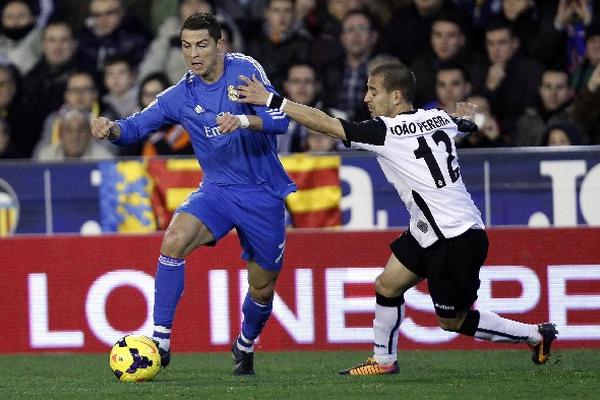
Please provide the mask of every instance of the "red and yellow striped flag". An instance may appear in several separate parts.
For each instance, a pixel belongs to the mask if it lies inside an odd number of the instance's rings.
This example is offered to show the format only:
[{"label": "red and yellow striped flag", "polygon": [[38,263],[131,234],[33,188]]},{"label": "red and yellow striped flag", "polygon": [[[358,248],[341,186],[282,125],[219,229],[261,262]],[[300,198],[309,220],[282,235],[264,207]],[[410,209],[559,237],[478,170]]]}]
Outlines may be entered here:
[{"label": "red and yellow striped flag", "polygon": [[341,164],[341,157],[337,155],[328,155],[322,156],[306,154],[296,154],[280,158],[286,171],[298,186],[298,191],[289,195],[286,200],[286,204],[291,216],[293,227],[306,228],[340,226],[342,221],[341,217],[340,204],[342,195],[339,174],[339,168]]},{"label": "red and yellow striped flag", "polygon": [[158,229],[163,230],[167,228],[175,210],[185,199],[190,193],[197,189],[201,180],[203,175],[196,159],[151,159],[148,164],[148,171],[154,181],[154,188],[151,199],[153,208],[157,221]]}]

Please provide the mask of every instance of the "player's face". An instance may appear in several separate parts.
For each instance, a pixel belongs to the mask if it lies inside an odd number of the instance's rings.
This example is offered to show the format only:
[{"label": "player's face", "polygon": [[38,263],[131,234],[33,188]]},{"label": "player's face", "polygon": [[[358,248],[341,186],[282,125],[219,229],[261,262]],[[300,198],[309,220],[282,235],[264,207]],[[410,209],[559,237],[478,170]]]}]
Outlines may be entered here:
[{"label": "player's face", "polygon": [[181,31],[181,44],[183,54],[188,66],[192,71],[195,74],[210,82],[215,80],[221,75],[222,63],[219,62],[223,56],[221,50],[221,39],[217,42],[210,36],[207,29],[197,30],[186,30]]},{"label": "player's face", "polygon": [[386,90],[383,84],[384,80],[384,76],[381,74],[376,75],[370,75],[367,84],[367,92],[365,96],[364,101],[366,104],[372,117],[379,116],[390,116],[392,105],[391,93]]}]

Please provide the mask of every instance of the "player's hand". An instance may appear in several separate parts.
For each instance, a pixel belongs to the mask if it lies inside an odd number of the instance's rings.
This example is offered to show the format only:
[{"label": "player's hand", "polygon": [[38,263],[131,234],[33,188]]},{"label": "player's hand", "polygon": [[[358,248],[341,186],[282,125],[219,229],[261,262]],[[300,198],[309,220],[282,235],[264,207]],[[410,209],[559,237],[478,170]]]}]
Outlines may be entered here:
[{"label": "player's hand", "polygon": [[115,127],[116,123],[104,117],[96,117],[91,123],[91,132],[94,137],[98,139],[106,139],[112,134],[111,129]]},{"label": "player's hand", "polygon": [[465,102],[460,102],[456,104],[456,109],[454,115],[455,117],[460,118],[466,119],[474,122],[474,117],[478,110],[478,106],[476,104]]},{"label": "player's hand", "polygon": [[244,103],[247,103],[264,106],[266,104],[269,94],[265,87],[259,79],[253,74],[251,79],[243,75],[239,75],[239,79],[246,83],[235,88],[240,96],[237,101]]},{"label": "player's hand", "polygon": [[219,115],[216,119],[218,126],[219,132],[223,134],[230,133],[237,129],[241,128],[241,123],[238,117],[229,113],[224,113]]}]

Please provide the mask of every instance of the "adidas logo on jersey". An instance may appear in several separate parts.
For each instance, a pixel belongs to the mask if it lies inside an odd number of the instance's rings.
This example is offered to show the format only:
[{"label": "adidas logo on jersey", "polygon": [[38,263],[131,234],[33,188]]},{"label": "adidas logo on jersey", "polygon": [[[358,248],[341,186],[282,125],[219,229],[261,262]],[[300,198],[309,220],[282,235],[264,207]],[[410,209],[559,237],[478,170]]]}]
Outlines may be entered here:
[{"label": "adidas logo on jersey", "polygon": [[197,114],[199,114],[205,112],[205,109],[199,105],[196,105],[196,107],[194,109]]}]

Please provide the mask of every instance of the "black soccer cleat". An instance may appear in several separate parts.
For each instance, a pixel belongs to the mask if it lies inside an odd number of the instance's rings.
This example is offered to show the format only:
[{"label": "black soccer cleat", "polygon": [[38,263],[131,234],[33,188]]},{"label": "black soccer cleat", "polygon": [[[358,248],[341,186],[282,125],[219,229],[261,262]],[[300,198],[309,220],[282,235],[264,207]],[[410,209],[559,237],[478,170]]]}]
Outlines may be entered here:
[{"label": "black soccer cleat", "polygon": [[160,347],[158,341],[154,340],[153,341],[156,345],[159,351],[159,353],[161,360],[161,367],[166,368],[169,364],[171,359],[171,355],[170,351],[165,350]]},{"label": "black soccer cleat", "polygon": [[233,374],[237,376],[251,376],[255,375],[253,367],[253,360],[254,352],[245,352],[241,350],[237,346],[237,338],[233,344],[231,350],[233,357],[234,369]]},{"label": "black soccer cleat", "polygon": [[539,365],[547,363],[551,354],[550,350],[552,342],[557,338],[558,332],[555,324],[547,322],[538,325],[538,330],[542,337],[541,342],[535,345],[530,346],[532,351],[532,360],[535,364]]}]

